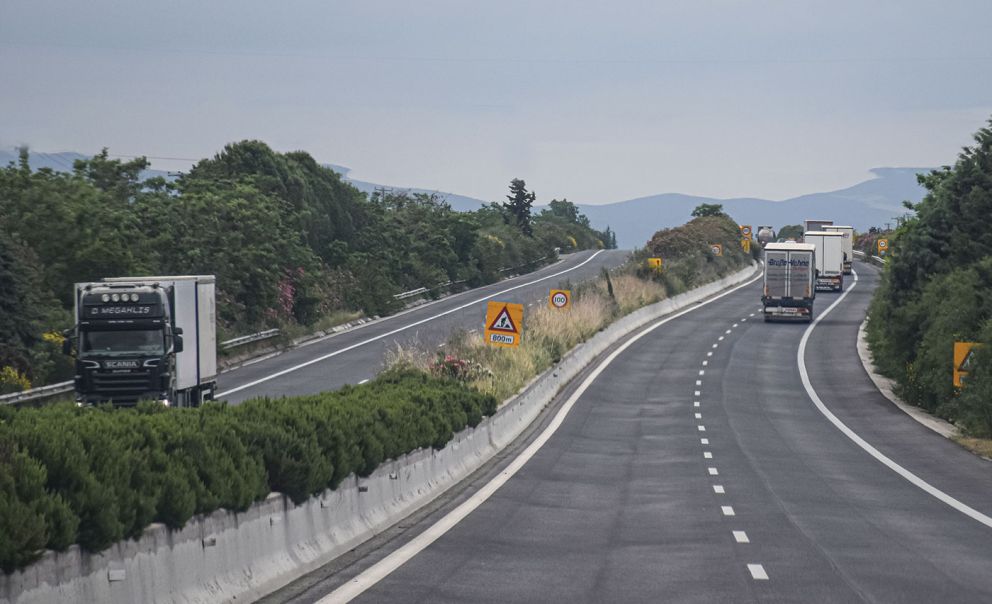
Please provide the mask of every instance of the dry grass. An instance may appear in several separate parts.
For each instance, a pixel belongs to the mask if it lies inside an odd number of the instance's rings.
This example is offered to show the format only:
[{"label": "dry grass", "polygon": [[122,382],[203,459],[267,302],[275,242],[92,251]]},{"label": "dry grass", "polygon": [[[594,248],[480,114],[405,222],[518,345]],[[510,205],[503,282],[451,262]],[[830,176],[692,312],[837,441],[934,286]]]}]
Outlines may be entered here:
[{"label": "dry grass", "polygon": [[[664,299],[666,295],[664,286],[658,282],[641,279],[634,275],[626,274],[611,276],[616,301],[622,316],[633,311]],[[597,288],[602,296],[608,296],[606,281],[601,278],[597,283]]]},{"label": "dry grass", "polygon": [[[605,279],[573,288],[573,302],[569,310],[557,310],[544,306],[529,308],[525,312],[521,344],[517,349],[488,346],[480,333],[457,332],[450,337],[441,354],[479,364],[482,369],[464,378],[469,385],[482,392],[494,395],[500,401],[507,400],[538,375],[556,363],[574,347],[590,338],[620,316],[665,298],[665,289],[662,284],[626,274],[611,275],[615,300],[610,299]],[[391,368],[398,366],[428,370],[438,359],[438,350],[415,347],[396,347],[387,353],[386,366]]]},{"label": "dry grass", "polygon": [[959,436],[954,438],[955,442],[974,453],[986,458],[992,459],[992,439],[988,439],[965,437]]}]

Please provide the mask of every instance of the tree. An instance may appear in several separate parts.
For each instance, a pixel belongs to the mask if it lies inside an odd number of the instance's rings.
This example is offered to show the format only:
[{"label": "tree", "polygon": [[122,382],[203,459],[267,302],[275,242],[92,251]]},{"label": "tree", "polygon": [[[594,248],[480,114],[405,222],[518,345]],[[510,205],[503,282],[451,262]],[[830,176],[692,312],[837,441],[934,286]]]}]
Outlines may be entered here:
[{"label": "tree", "polygon": [[803,236],[804,230],[802,225],[785,225],[778,232],[778,237],[784,239],[797,239]]},{"label": "tree", "polygon": [[515,221],[515,225],[527,236],[533,236],[531,221],[531,208],[536,198],[536,193],[527,191],[525,181],[521,179],[512,179],[510,186],[510,195],[507,196],[508,202],[504,202],[503,206],[509,213],[511,218]]},{"label": "tree", "polygon": [[692,211],[691,216],[693,217],[718,216],[726,216],[723,210],[722,204],[701,204]]}]

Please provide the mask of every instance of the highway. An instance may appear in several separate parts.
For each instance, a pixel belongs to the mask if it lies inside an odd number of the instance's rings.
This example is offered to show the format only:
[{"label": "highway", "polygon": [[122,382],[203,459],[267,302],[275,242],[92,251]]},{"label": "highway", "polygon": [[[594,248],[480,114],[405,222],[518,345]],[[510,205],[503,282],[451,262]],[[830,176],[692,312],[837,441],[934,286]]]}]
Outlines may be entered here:
[{"label": "highway", "polygon": [[762,323],[759,311],[760,283],[755,282],[630,337],[602,365],[599,360],[557,398],[530,434],[433,506],[375,542],[266,598],[265,602],[359,602],[935,602],[992,602],[992,472],[989,464],[917,423],[881,396],[869,380],[856,353],[856,335],[878,278],[876,269],[857,262],[858,282],[847,281],[848,294],[817,294],[817,324]]},{"label": "highway", "polygon": [[599,275],[603,268],[612,268],[623,264],[630,252],[622,250],[581,251],[564,257],[561,261],[527,274],[443,298],[328,337],[313,341],[275,356],[246,364],[219,376],[217,398],[235,404],[252,397],[309,394],[338,388],[346,384],[356,384],[373,377],[381,370],[388,351],[398,346],[425,346],[434,348],[443,343],[455,329],[481,329],[485,316],[485,302],[490,299],[533,305],[545,303],[550,289],[568,281],[576,283]]}]

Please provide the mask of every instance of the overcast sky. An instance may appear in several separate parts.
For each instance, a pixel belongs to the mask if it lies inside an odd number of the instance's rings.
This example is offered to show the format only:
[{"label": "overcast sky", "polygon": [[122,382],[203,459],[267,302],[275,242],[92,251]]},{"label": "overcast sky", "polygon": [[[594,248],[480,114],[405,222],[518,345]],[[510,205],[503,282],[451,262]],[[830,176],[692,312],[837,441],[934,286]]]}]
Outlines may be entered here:
[{"label": "overcast sky", "polygon": [[[196,159],[214,154],[227,142],[257,137],[280,151],[306,149],[319,161],[351,167],[354,178],[388,184],[439,189],[486,199],[501,198],[511,177],[524,178],[542,202],[563,196],[580,203],[603,203],[662,192],[780,198],[849,186],[868,177],[867,169],[880,166],[933,166],[949,163],[992,114],[992,1],[668,1],[412,0],[214,1],[0,0],[0,147],[28,144],[38,150],[94,152],[107,145],[112,153]],[[189,161],[155,161],[156,168],[183,169]]]}]

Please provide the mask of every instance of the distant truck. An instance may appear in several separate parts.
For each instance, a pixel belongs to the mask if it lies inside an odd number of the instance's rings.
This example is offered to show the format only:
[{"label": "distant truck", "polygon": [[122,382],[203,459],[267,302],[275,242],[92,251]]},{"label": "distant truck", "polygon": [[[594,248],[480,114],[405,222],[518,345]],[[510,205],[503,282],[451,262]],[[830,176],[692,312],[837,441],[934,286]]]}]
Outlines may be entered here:
[{"label": "distant truck", "polygon": [[843,238],[844,268],[843,272],[846,276],[852,274],[853,253],[854,231],[853,226],[825,225],[822,230],[829,232],[838,232],[842,234]]},{"label": "distant truck", "polygon": [[817,231],[821,231],[825,229],[823,227],[833,225],[833,220],[820,220],[808,219],[804,221],[804,232]]},{"label": "distant truck", "polygon": [[86,404],[109,402],[116,406],[131,406],[142,400],[153,400],[174,406],[195,406],[214,397],[217,375],[216,336],[215,277],[201,276],[111,278],[96,282],[75,284],[75,325],[63,351],[71,355],[73,341],[76,349],[75,391],[77,401]]},{"label": "distant truck", "polygon": [[795,319],[812,321],[815,296],[815,282],[816,246],[806,243],[785,242],[787,243],[768,243],[764,250],[765,265],[762,301],[764,321],[768,322],[777,319]]},{"label": "distant truck", "polygon": [[816,246],[816,290],[821,291],[843,291],[844,264],[843,236],[840,232],[820,231],[812,231],[804,234],[804,242]]}]

